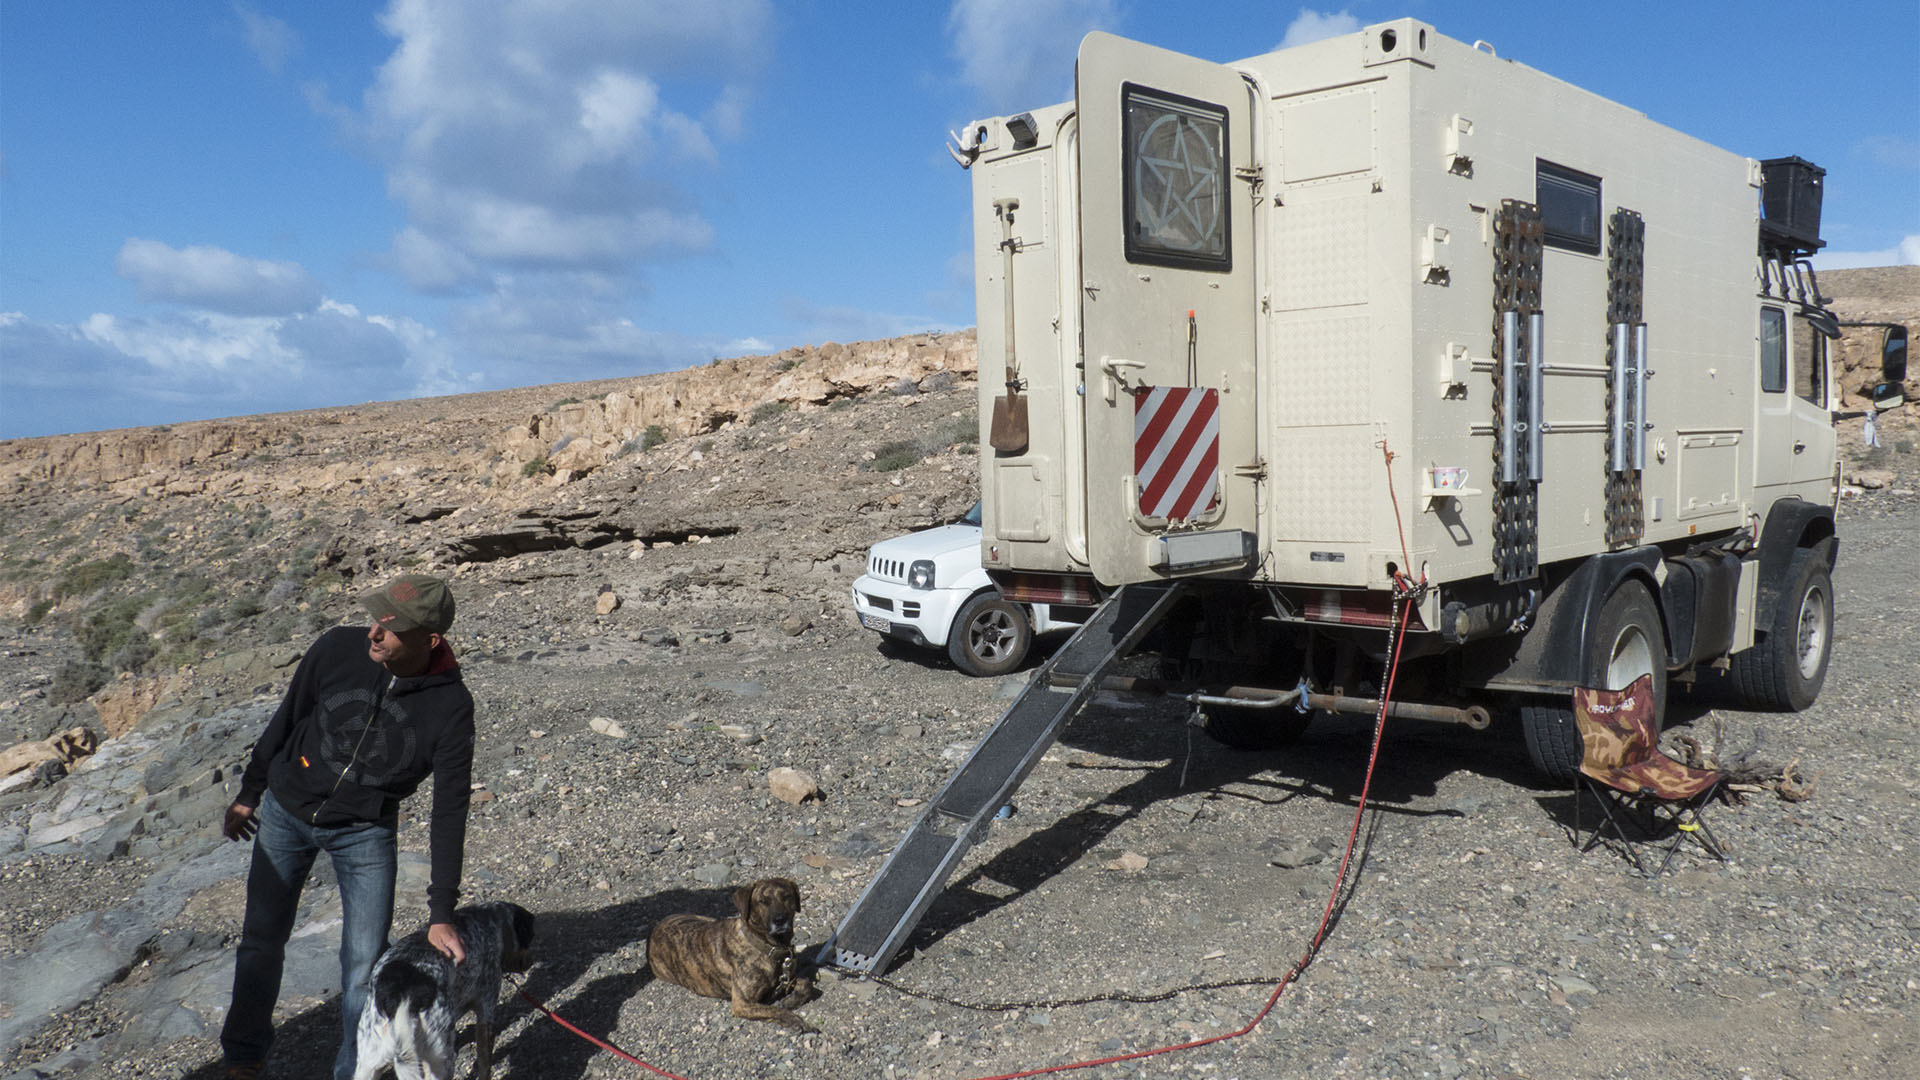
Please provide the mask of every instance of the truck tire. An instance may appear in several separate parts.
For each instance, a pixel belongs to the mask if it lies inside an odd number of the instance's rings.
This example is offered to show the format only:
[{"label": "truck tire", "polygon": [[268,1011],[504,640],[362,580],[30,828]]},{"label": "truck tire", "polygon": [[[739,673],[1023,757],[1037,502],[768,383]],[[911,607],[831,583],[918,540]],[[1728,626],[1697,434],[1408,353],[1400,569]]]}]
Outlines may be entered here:
[{"label": "truck tire", "polygon": [[1285,748],[1298,741],[1308,727],[1311,718],[1288,705],[1273,709],[1208,707],[1204,731],[1217,742],[1235,749],[1250,751],[1267,751]]},{"label": "truck tire", "polygon": [[1727,678],[1743,703],[1754,708],[1782,711],[1799,711],[1812,705],[1822,688],[1831,655],[1834,616],[1830,570],[1816,549],[1798,549],[1787,566],[1786,582],[1763,638],[1750,648],[1732,656]]},{"label": "truck tire", "polygon": [[991,591],[976,594],[963,604],[949,632],[947,648],[949,659],[963,672],[978,677],[1004,675],[1016,669],[1025,661],[1032,639],[1031,624],[1025,611]]},{"label": "truck tire", "polygon": [[[1661,723],[1667,694],[1666,641],[1658,610],[1646,588],[1636,580],[1622,583],[1602,605],[1588,636],[1589,654],[1582,669],[1607,689],[1625,689],[1643,675],[1652,674],[1655,721]],[[1525,741],[1532,763],[1552,780],[1572,784],[1583,758],[1583,748],[1568,697],[1530,700],[1521,704],[1520,713]]]}]

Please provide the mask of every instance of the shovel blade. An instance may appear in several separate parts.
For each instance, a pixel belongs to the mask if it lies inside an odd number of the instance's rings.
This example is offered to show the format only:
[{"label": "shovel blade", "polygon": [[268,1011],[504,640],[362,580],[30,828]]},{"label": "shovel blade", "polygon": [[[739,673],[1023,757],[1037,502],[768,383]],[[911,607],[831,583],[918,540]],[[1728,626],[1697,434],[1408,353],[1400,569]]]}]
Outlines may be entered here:
[{"label": "shovel blade", "polygon": [[1018,454],[1027,448],[1029,440],[1028,401],[1023,395],[1009,394],[997,397],[994,401],[991,419],[989,443],[995,451],[1008,454]]}]

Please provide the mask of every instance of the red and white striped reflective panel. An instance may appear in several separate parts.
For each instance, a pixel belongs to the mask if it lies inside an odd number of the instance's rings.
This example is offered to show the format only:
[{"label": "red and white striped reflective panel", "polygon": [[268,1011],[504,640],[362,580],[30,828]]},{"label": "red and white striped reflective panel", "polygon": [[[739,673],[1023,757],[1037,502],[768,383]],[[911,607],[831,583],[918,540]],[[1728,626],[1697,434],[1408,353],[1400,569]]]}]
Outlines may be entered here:
[{"label": "red and white striped reflective panel", "polygon": [[1135,395],[1134,467],[1139,491],[1139,509],[1144,517],[1189,520],[1217,502],[1219,447],[1218,391],[1214,389],[1147,386]]}]

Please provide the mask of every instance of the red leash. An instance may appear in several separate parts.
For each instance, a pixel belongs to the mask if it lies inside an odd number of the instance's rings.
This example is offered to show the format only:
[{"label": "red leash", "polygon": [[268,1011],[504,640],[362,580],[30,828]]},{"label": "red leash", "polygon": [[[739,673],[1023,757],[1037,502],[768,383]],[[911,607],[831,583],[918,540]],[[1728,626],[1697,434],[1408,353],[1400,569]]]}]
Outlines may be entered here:
[{"label": "red leash", "polygon": [[558,1024],[598,1047],[669,1080],[689,1080],[680,1075],[658,1068],[583,1030],[560,1016],[522,988],[518,991],[521,996]]}]

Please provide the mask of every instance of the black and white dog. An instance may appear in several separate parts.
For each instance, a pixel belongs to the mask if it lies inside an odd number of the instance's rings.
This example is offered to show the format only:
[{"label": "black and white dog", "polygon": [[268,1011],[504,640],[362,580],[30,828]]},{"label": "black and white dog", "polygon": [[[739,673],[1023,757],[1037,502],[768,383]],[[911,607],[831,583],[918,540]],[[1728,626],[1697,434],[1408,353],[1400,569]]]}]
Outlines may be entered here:
[{"label": "black and white dog", "polygon": [[459,908],[453,918],[467,955],[459,966],[428,944],[424,928],[389,946],[371,969],[369,994],[358,1024],[356,1080],[370,1080],[389,1065],[401,1080],[449,1080],[454,1065],[456,1021],[470,1009],[476,1013],[474,1080],[487,1080],[491,1073],[494,1032],[493,1021],[503,971],[524,972],[532,964],[533,915],[516,904],[495,902]]}]

